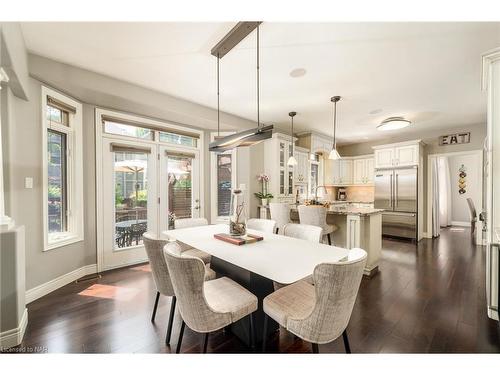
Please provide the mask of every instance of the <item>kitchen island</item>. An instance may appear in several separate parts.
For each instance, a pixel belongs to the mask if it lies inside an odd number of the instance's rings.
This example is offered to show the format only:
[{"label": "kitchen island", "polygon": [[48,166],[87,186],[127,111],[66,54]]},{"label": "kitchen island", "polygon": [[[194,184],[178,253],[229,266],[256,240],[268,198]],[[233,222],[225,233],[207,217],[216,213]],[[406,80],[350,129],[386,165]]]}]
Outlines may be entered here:
[{"label": "kitchen island", "polygon": [[[338,209],[332,206],[327,209],[327,223],[336,225],[338,229],[332,233],[332,239],[335,246],[343,247],[348,249],[355,248],[363,248],[368,254],[366,267],[364,271],[364,275],[371,276],[378,272],[378,267],[381,254],[382,240],[382,215],[383,210],[370,208],[356,208]],[[295,222],[300,222],[296,205],[291,205],[291,220]]]}]

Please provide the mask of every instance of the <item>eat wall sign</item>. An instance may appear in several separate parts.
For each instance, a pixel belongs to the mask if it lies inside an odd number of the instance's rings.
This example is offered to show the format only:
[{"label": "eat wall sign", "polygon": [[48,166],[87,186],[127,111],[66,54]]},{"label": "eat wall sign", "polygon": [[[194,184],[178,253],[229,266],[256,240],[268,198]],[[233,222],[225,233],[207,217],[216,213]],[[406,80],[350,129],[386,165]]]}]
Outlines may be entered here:
[{"label": "eat wall sign", "polygon": [[459,133],[447,135],[440,136],[439,139],[439,145],[442,146],[446,145],[463,144],[470,143],[470,132],[465,132],[463,133]]}]

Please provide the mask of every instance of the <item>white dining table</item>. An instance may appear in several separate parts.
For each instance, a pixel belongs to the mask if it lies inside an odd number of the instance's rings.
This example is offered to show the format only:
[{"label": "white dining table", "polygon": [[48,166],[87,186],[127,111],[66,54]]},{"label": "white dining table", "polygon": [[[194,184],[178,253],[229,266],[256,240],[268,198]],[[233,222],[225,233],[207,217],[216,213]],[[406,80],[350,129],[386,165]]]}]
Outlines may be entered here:
[{"label": "white dining table", "polygon": [[266,278],[282,284],[290,284],[312,275],[315,267],[321,263],[332,263],[340,261],[347,257],[349,250],[347,249],[270,233],[265,233],[248,229],[248,233],[262,236],[264,240],[239,246],[214,238],[214,234],[223,233],[228,233],[229,229],[228,224],[212,225],[170,230],[163,232],[168,238],[179,241],[192,247],[203,251],[215,257]]}]

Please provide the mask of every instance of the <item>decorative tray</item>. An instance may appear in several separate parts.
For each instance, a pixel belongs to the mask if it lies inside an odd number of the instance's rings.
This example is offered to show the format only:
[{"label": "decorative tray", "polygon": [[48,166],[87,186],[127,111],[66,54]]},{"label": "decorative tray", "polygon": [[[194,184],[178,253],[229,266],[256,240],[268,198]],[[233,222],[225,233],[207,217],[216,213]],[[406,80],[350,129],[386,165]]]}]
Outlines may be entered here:
[{"label": "decorative tray", "polygon": [[233,237],[230,235],[226,233],[217,233],[219,234],[214,234],[214,238],[236,245],[240,246],[246,244],[258,242],[263,240],[263,237],[258,235],[246,234],[245,236],[241,237]]}]

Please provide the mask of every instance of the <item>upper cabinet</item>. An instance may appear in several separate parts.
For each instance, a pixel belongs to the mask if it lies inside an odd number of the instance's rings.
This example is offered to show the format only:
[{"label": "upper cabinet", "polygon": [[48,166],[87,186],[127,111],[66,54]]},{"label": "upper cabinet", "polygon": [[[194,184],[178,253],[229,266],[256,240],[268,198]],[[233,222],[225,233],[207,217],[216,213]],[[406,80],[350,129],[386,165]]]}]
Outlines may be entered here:
[{"label": "upper cabinet", "polygon": [[375,156],[375,169],[388,168],[393,168],[411,166],[415,166],[419,164],[420,156],[420,151],[422,144],[420,140],[415,140],[415,141],[393,144],[377,146],[373,147]]},{"label": "upper cabinet", "polygon": [[[288,160],[292,153],[291,141],[289,135],[278,133],[274,133],[272,137],[264,142],[264,170],[270,179],[268,185],[268,192],[272,194],[276,201],[292,202],[294,194],[294,178],[296,167],[287,165]],[[297,154],[294,156],[297,158]]]},{"label": "upper cabinet", "polygon": [[330,185],[344,186],[347,185],[368,185],[373,184],[374,168],[374,159],[370,156],[360,156],[358,157],[343,157],[339,160],[328,160],[325,166],[327,168],[329,173],[325,173],[325,182]]},{"label": "upper cabinet", "polygon": [[297,161],[297,164],[294,169],[294,180],[295,184],[307,185],[308,181],[309,171],[309,165],[308,150],[303,148],[297,147],[296,145],[295,150],[295,157]]},{"label": "upper cabinet", "polygon": [[353,184],[358,185],[373,184],[374,178],[374,157],[368,158],[353,159]]}]

